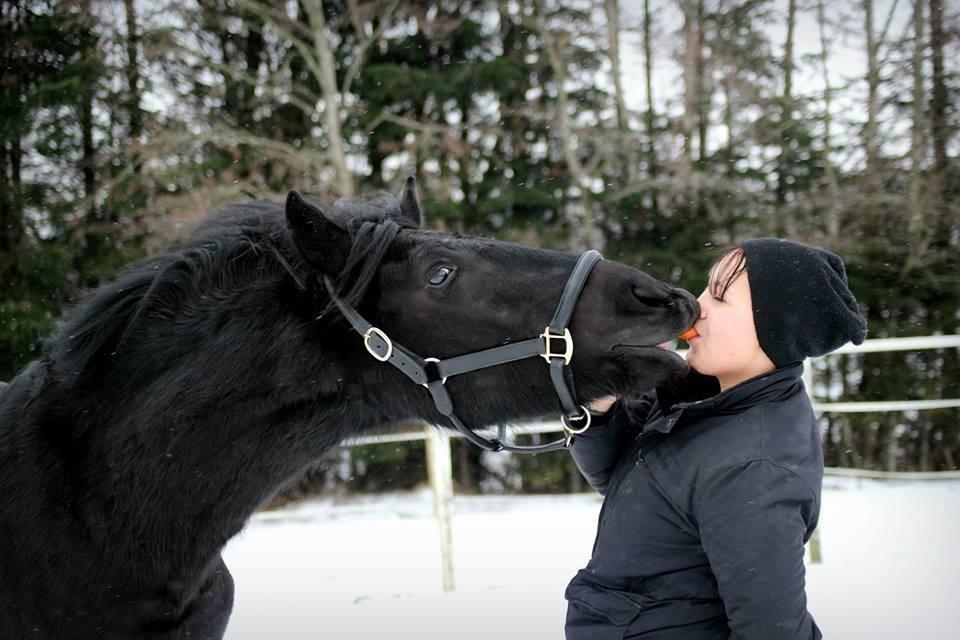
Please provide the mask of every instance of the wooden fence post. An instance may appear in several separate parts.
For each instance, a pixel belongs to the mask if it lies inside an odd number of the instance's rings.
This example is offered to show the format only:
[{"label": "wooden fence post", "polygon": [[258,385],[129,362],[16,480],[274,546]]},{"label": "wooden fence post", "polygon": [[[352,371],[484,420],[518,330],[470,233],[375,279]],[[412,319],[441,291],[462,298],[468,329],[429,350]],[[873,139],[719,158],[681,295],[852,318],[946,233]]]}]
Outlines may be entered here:
[{"label": "wooden fence post", "polygon": [[425,440],[429,482],[432,489],[434,504],[434,513],[439,526],[443,591],[448,592],[455,590],[452,551],[452,527],[450,509],[453,494],[452,461],[450,439],[445,430],[431,426],[426,426],[427,435]]},{"label": "wooden fence post", "polygon": [[[820,534],[823,524],[821,520],[818,524],[807,544],[810,555],[810,561],[813,565],[822,563],[822,554]],[[803,373],[802,375],[804,386],[812,404],[814,400],[813,387],[813,368],[811,358],[806,358],[803,363]]]}]

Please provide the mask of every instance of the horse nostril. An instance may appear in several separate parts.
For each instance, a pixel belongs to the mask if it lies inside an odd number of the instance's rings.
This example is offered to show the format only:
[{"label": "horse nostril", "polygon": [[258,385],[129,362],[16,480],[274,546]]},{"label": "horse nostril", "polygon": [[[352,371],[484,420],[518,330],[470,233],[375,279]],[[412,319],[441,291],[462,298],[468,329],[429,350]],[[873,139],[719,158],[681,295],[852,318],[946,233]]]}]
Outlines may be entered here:
[{"label": "horse nostril", "polygon": [[686,302],[689,307],[691,313],[694,318],[699,317],[701,311],[698,299],[684,289],[677,289],[675,295],[675,301],[681,301]]}]

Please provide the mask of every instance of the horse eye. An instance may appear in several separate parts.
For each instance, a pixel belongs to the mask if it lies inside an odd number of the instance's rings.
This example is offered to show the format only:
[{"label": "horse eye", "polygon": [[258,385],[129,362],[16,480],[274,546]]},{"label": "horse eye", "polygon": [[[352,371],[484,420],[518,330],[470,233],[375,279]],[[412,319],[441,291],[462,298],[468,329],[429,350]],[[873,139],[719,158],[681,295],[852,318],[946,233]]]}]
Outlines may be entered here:
[{"label": "horse eye", "polygon": [[429,284],[433,286],[438,286],[444,283],[452,273],[453,269],[446,267],[441,267],[437,269],[437,270],[429,280]]}]

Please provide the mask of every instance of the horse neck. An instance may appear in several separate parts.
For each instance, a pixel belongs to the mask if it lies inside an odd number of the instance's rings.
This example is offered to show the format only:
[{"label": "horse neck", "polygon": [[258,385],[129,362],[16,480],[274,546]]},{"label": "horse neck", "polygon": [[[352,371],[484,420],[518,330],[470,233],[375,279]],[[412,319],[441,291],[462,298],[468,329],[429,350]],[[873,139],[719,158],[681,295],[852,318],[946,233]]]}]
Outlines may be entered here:
[{"label": "horse neck", "polygon": [[[303,469],[347,437],[417,413],[409,399],[418,388],[385,373],[363,350],[362,341],[341,322],[318,325],[280,300],[276,291],[251,292],[243,301],[224,301],[186,322],[173,322],[177,330],[146,327],[139,335],[156,337],[152,340],[131,341],[109,370],[102,372],[96,387],[79,390],[59,405],[72,407],[68,414],[86,416],[74,424],[73,435],[84,439],[85,458],[78,462],[92,497],[84,517],[89,520],[123,521],[124,527],[108,527],[104,536],[117,535],[137,546],[127,552],[149,556],[162,580],[189,581],[245,523],[253,512]],[[173,549],[167,562],[156,559],[157,548]],[[117,540],[102,540],[116,552]]]}]

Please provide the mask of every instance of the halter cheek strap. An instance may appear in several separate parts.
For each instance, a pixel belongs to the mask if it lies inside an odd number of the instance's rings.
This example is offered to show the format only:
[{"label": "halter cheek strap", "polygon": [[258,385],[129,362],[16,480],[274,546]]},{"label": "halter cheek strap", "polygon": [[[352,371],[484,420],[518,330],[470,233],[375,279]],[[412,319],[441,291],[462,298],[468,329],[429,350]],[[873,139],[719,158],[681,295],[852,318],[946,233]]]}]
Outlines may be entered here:
[{"label": "halter cheek strap", "polygon": [[[414,382],[428,388],[438,412],[448,419],[458,431],[479,447],[493,451],[505,450],[523,453],[537,453],[569,447],[575,435],[582,433],[590,426],[590,413],[576,402],[576,395],[570,363],[573,353],[573,340],[568,328],[569,321],[589,274],[602,258],[598,252],[592,250],[582,254],[567,282],[551,322],[539,336],[518,342],[446,359],[423,358],[393,340],[383,331],[366,320],[352,307],[337,296],[332,281],[325,277],[325,286],[334,303],[345,318],[362,337],[367,351],[379,361],[391,364]],[[444,384],[449,377],[527,358],[540,355],[549,363],[550,377],[562,408],[561,419],[565,434],[563,438],[544,445],[514,445],[505,442],[505,427],[501,424],[497,439],[487,439],[463,424],[455,414],[452,399]]]}]

